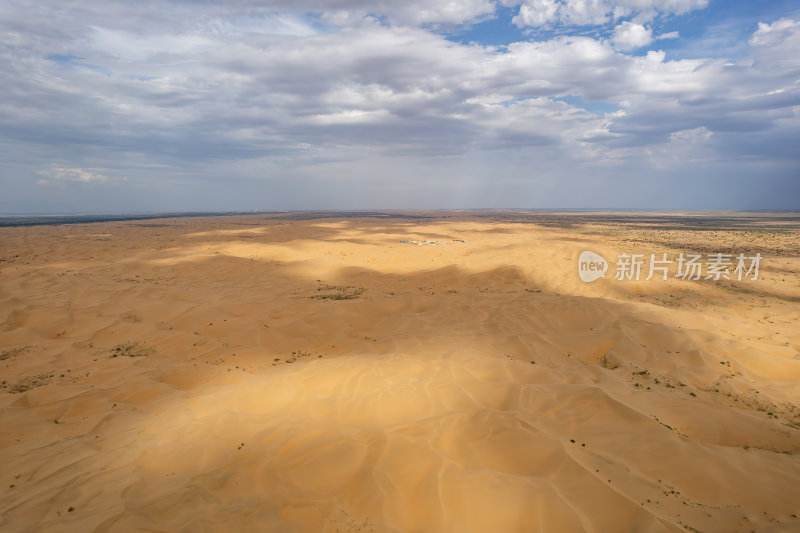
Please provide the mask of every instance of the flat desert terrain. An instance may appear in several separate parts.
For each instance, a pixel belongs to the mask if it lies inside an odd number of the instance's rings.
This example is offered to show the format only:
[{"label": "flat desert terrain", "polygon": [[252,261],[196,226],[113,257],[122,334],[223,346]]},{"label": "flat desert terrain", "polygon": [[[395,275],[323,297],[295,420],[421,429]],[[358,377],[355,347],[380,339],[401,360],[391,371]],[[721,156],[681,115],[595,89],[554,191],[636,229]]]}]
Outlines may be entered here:
[{"label": "flat desert terrain", "polygon": [[[267,214],[0,227],[0,531],[458,532],[800,532],[800,218],[787,215],[567,214],[508,211],[374,214]],[[675,259],[681,254],[763,255],[758,279],[682,279],[671,269],[666,279],[613,279],[618,256],[635,253]],[[587,284],[579,279],[578,258],[587,249],[611,262],[606,277]]]}]

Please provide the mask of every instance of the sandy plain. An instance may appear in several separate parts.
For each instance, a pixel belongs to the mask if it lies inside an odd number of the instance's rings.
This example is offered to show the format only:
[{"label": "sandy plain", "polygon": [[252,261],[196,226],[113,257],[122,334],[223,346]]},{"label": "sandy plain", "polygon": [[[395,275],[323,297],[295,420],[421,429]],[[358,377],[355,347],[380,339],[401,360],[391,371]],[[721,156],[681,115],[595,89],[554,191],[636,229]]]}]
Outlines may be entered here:
[{"label": "sandy plain", "polygon": [[[268,214],[0,228],[0,531],[549,532],[800,531],[800,217],[770,215],[600,214],[501,212],[449,212],[354,216],[342,214]],[[577,258],[586,249],[612,260],[620,253],[762,253],[759,280],[614,280],[613,274],[589,284],[578,279]]]}]

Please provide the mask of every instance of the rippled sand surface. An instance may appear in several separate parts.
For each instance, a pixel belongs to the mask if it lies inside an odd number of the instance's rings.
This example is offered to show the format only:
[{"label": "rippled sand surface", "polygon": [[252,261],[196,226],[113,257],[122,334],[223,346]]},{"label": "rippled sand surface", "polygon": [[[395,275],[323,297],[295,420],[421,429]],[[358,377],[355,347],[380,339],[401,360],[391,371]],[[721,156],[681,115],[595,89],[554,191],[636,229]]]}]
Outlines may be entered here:
[{"label": "rippled sand surface", "polygon": [[[432,218],[383,217],[313,218],[260,215],[0,228],[0,531],[510,532],[800,531],[800,236],[796,222],[743,219],[732,227],[708,228],[708,218],[656,225],[631,217],[526,216],[519,213],[434,213]],[[758,281],[579,281],[576,258],[585,249],[613,259],[618,253],[760,252],[765,256]]]}]

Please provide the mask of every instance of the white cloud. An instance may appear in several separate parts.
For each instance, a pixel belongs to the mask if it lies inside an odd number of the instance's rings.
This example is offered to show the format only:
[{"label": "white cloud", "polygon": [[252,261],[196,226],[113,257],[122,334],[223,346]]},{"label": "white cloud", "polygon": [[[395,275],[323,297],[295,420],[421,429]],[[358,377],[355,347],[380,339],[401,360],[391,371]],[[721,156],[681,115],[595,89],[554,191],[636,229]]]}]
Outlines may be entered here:
[{"label": "white cloud", "polygon": [[710,140],[713,134],[706,127],[702,126],[701,127],[673,132],[670,136],[670,140],[674,142],[681,142],[693,145],[706,142]]},{"label": "white cloud", "polygon": [[168,34],[156,34],[146,35],[100,27],[94,27],[91,41],[92,47],[98,51],[109,54],[126,61],[142,61],[155,54],[164,54],[183,55],[197,53],[213,45],[214,41],[207,37],[195,34],[184,34],[180,35]]},{"label": "white cloud", "polygon": [[44,184],[55,182],[69,182],[92,183],[104,183],[108,181],[108,177],[98,172],[106,169],[82,168],[74,168],[60,167],[53,165],[48,169],[39,171],[38,174],[44,177],[37,182]]},{"label": "white cloud", "polygon": [[518,15],[511,19],[513,23],[520,27],[531,26],[541,26],[554,20],[558,14],[559,4],[554,0],[530,0],[520,6]]},{"label": "white cloud", "polygon": [[608,19],[609,9],[608,5],[602,0],[569,0],[564,2],[560,10],[560,17],[562,22],[567,25],[595,25],[604,23]]},{"label": "white cloud", "polygon": [[418,24],[429,23],[448,23],[455,24],[477,20],[481,17],[493,13],[495,8],[493,0],[466,0],[457,2],[450,0],[431,0],[423,2],[387,2],[383,4],[390,17],[394,17],[402,21],[407,21]]},{"label": "white cloud", "polygon": [[411,0],[400,2],[392,0],[269,0],[268,1],[252,2],[262,8],[292,11],[303,11],[321,13],[328,22],[343,26],[358,25],[366,15],[385,17],[393,23],[416,25],[427,24],[457,24],[471,22],[494,13],[495,7],[495,0],[462,0],[457,2],[452,0]]},{"label": "white cloud", "polygon": [[612,40],[616,49],[626,51],[640,48],[649,44],[653,41],[652,30],[642,25],[626,21],[615,27]]},{"label": "white cloud", "polygon": [[773,46],[778,45],[784,42],[788,39],[792,40],[796,40],[800,26],[800,21],[795,21],[787,18],[783,18],[771,24],[760,22],[758,24],[758,29],[750,40],[750,44],[757,46]]},{"label": "white cloud", "polygon": [[369,110],[351,109],[351,110],[319,114],[308,117],[311,123],[322,125],[351,124],[374,123],[390,116],[387,110]]},{"label": "white cloud", "polygon": [[663,40],[676,39],[680,37],[680,35],[678,31],[673,31],[669,32],[663,33],[655,37],[656,40]]},{"label": "white cloud", "polygon": [[692,10],[705,8],[708,4],[708,0],[521,0],[504,0],[503,4],[508,6],[519,5],[519,13],[513,20],[518,27],[552,25],[576,25],[583,26],[603,24],[610,21],[628,17],[635,17],[638,24],[650,21],[658,14],[681,14]]},{"label": "white cloud", "polygon": [[797,67],[798,59],[798,50],[800,50],[800,22],[785,17],[770,24],[759,22],[757,30],[749,41],[753,51],[754,59],[759,67],[777,73],[794,74],[794,81],[800,78]]}]

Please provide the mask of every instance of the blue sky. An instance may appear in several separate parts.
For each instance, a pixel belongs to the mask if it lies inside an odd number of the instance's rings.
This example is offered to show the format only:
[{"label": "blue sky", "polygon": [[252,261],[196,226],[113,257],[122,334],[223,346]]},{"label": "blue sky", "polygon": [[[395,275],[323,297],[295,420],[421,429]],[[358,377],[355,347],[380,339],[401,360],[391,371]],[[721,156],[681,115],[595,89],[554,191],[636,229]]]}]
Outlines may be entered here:
[{"label": "blue sky", "polygon": [[[678,14],[672,13],[654,18],[649,25],[658,34],[678,31],[680,38],[660,41],[657,48],[667,51],[667,59],[682,59],[687,57],[714,56],[729,57],[732,50],[744,47],[760,21],[774,20],[787,16],[798,18],[800,5],[794,0],[710,0],[705,7]],[[508,7],[498,4],[494,16],[484,21],[447,29],[441,32],[448,39],[465,44],[472,42],[495,45],[506,45],[516,41],[533,39],[542,40],[561,35],[580,35],[603,38],[610,38],[619,19],[610,19],[606,23],[597,25],[574,25],[554,23],[535,27],[520,27],[511,21],[519,12],[518,6]],[[631,53],[642,55],[649,47],[644,47]],[[629,20],[636,17],[625,17]]]},{"label": "blue sky", "polygon": [[147,3],[0,0],[0,213],[119,213],[212,210],[448,208],[494,207],[672,209],[800,209],[800,9],[791,1],[637,0],[409,0],[405,2],[356,0],[244,0],[231,6],[210,2],[151,0]]}]

